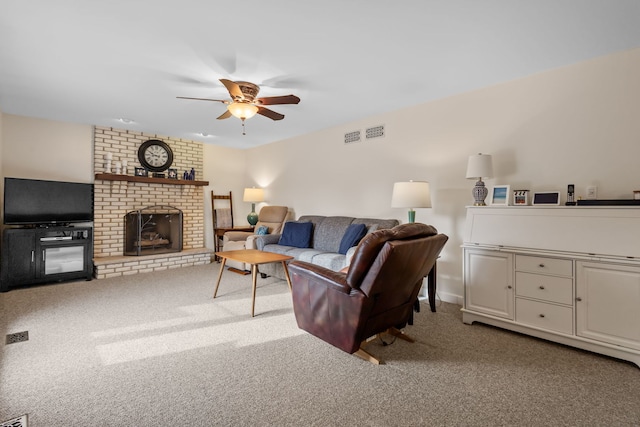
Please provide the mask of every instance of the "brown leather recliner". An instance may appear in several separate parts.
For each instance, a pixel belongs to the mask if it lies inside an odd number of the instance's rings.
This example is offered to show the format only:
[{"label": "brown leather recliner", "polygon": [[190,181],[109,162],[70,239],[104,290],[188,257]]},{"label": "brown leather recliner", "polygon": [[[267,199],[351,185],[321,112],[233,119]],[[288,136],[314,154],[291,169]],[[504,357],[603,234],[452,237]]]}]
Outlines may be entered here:
[{"label": "brown leather recliner", "polygon": [[353,257],[348,272],[338,272],[301,261],[293,261],[288,265],[292,283],[293,307],[298,326],[304,330],[348,353],[355,354],[374,363],[380,362],[359,347],[365,339],[386,331],[410,341],[414,341],[399,331],[409,320],[424,277],[428,274],[448,239],[446,235],[438,233],[434,227],[419,223],[410,223],[376,231],[364,237],[359,244]]}]

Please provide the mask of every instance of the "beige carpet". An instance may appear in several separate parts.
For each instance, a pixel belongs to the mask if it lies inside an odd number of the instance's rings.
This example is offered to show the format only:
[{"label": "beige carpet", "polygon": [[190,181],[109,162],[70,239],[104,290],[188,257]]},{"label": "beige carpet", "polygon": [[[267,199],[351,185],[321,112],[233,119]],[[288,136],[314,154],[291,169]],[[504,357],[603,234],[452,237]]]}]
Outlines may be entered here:
[{"label": "beige carpet", "polygon": [[428,312],[426,304],[406,332],[418,340],[414,345],[400,340],[385,347],[378,340],[369,344],[369,351],[387,362],[377,367],[340,351],[296,328],[287,283],[273,279],[259,279],[255,318],[250,317],[250,277],[225,272],[216,300],[211,298],[219,263],[119,278],[69,283],[15,290],[0,295],[3,334],[29,331],[29,341],[3,345],[0,351],[0,422],[28,413],[29,426],[218,426],[487,426],[584,425],[640,426],[640,369],[632,364],[486,326],[462,324],[458,305],[441,304],[437,313]]}]

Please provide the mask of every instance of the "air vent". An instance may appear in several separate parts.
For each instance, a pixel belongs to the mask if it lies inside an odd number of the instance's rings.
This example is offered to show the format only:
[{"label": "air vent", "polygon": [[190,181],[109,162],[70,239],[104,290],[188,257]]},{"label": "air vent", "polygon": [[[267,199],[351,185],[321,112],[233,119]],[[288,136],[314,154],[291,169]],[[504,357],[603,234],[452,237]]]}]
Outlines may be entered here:
[{"label": "air vent", "polygon": [[366,139],[371,139],[375,138],[384,137],[385,136],[385,132],[384,125],[374,126],[376,127],[367,128],[366,131]]},{"label": "air vent", "polygon": [[23,331],[25,332],[20,332],[6,335],[6,345],[11,344],[19,342],[26,341],[29,339],[28,331]]},{"label": "air vent", "polygon": [[345,133],[344,138],[344,143],[347,144],[361,141],[361,132],[362,131],[358,130],[357,131],[353,131],[351,132]]},{"label": "air vent", "polygon": [[27,427],[28,425],[28,414],[26,414],[19,417],[13,418],[9,420],[2,422],[0,422],[0,427]]}]

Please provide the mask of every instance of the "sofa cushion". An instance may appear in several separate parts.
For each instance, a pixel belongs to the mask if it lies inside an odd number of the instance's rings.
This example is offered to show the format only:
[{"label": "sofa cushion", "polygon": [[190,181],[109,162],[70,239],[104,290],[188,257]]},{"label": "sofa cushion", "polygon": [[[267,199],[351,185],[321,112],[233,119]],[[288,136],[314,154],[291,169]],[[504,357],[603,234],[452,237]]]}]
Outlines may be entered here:
[{"label": "sofa cushion", "polygon": [[326,252],[315,255],[313,258],[312,263],[332,270],[334,271],[338,271],[346,266],[346,255],[339,254],[337,253]]},{"label": "sofa cushion", "polygon": [[309,222],[300,222],[290,221],[285,224],[279,243],[280,245],[297,247],[300,248],[309,248],[310,246],[313,229],[313,224]]},{"label": "sofa cushion", "polygon": [[[258,246],[259,251],[260,250],[280,254],[288,254],[291,250],[300,249],[292,246],[284,246],[276,243],[264,245],[261,250]],[[261,269],[263,266],[265,265],[261,265]]]},{"label": "sofa cushion", "polygon": [[292,256],[297,260],[313,263],[314,257],[323,253],[323,252],[309,248],[307,249],[294,249],[288,252],[287,255]]},{"label": "sofa cushion", "polygon": [[333,216],[328,216],[323,219],[315,227],[312,247],[320,251],[338,253],[338,252],[342,238],[348,227],[353,221],[353,217]]},{"label": "sofa cushion", "polygon": [[341,241],[338,253],[345,255],[350,248],[357,245],[367,232],[367,225],[360,223],[362,224],[352,224],[348,226]]}]

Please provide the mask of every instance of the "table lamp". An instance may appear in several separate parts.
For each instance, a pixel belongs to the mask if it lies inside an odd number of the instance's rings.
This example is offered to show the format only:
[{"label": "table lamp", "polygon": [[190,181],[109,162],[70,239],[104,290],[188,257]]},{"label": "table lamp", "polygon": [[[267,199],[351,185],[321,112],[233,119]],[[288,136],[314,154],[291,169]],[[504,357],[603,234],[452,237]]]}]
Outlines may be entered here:
[{"label": "table lamp", "polygon": [[474,199],[474,206],[486,206],[485,199],[488,195],[488,191],[482,179],[483,178],[489,178],[493,177],[492,157],[489,155],[478,153],[480,154],[469,156],[466,177],[468,179],[478,179],[472,192]]},{"label": "table lamp", "polygon": [[398,182],[394,183],[392,198],[392,208],[409,208],[408,215],[408,223],[415,223],[415,208],[431,208],[431,203],[429,183],[424,181],[411,181],[407,182]]},{"label": "table lamp", "polygon": [[252,211],[248,214],[247,219],[248,223],[253,226],[257,225],[258,219],[258,215],[255,211],[255,203],[264,201],[264,190],[260,188],[244,188],[243,201],[252,203]]}]

